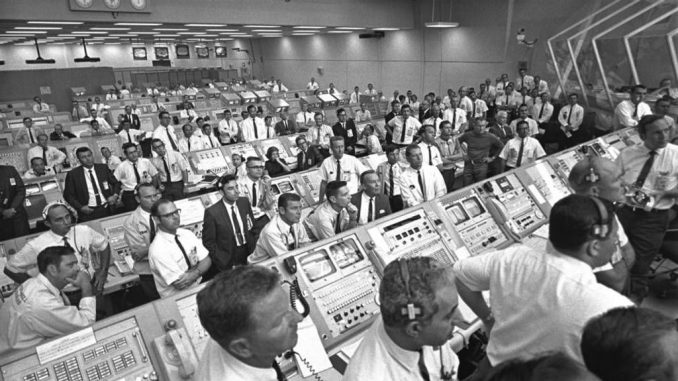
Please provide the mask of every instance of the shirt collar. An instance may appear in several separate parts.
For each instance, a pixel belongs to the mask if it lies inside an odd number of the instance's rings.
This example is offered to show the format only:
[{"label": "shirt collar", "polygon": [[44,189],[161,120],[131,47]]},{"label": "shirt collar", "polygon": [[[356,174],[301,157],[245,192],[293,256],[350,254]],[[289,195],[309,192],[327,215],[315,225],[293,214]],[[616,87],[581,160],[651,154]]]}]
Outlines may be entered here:
[{"label": "shirt collar", "polygon": [[289,232],[290,228],[292,228],[292,225],[287,224],[279,215],[275,217],[276,219],[276,223],[278,227],[281,232],[285,233]]},{"label": "shirt collar", "polygon": [[361,197],[364,202],[369,203],[370,199],[370,198],[374,198],[376,197],[370,197],[370,196],[366,194],[367,193],[363,191],[362,193],[362,197]]},{"label": "shirt collar", "polygon": [[641,146],[643,151],[647,154],[649,154],[649,152],[654,151],[658,154],[656,155],[661,155],[665,149],[666,147],[660,148],[653,150],[648,149],[644,143],[639,146]]},{"label": "shirt collar", "polygon": [[382,319],[378,319],[380,324],[378,328],[377,334],[379,338],[383,343],[386,349],[393,359],[407,369],[416,369],[418,366],[419,356],[419,352],[405,350],[397,345],[388,335],[385,329],[384,324]]},{"label": "shirt collar", "polygon": [[546,255],[548,255],[557,258],[560,262],[559,266],[558,266],[562,273],[569,274],[569,275],[580,274],[590,276],[595,282],[595,275],[593,274],[593,270],[591,266],[583,261],[565,254],[561,253],[554,248],[550,241],[546,248]]},{"label": "shirt collar", "polygon": [[223,360],[223,364],[230,364],[232,369],[239,369],[238,374],[245,374],[249,376],[254,380],[259,379],[270,379],[275,372],[272,367],[268,368],[259,368],[248,365],[238,359],[232,355],[224,349],[217,343],[216,345],[219,349],[221,353],[221,360]]},{"label": "shirt collar", "polygon": [[56,296],[61,297],[61,292],[41,273],[36,276],[36,277],[50,292]]}]

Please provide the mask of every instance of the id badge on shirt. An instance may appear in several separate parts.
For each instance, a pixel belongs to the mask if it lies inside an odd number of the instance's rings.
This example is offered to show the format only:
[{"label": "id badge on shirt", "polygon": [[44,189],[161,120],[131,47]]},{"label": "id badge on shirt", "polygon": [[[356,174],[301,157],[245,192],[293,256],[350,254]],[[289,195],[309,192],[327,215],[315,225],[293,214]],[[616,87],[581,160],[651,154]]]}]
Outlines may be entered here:
[{"label": "id badge on shirt", "polygon": [[354,137],[353,136],[353,132],[352,130],[348,130],[347,132],[347,136],[350,138]]},{"label": "id badge on shirt", "polygon": [[104,190],[109,190],[109,188],[110,188],[108,183],[107,181],[103,181],[102,184]]},{"label": "id badge on shirt", "polygon": [[12,177],[12,178],[9,179],[10,185],[12,186],[16,186],[16,179]]},{"label": "id badge on shirt", "polygon": [[189,256],[189,261],[191,264],[192,267],[198,263],[197,251],[197,248],[195,247],[190,251]]}]

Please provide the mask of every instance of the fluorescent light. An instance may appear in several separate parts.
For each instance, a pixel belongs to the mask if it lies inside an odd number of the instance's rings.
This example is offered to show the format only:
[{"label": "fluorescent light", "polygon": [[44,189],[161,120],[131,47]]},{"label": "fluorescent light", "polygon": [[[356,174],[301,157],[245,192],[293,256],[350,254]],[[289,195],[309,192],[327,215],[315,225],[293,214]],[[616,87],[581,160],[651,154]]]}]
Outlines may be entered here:
[{"label": "fluorescent light", "polygon": [[6,31],[6,33],[11,34],[33,35],[36,34],[45,34],[48,32],[44,31]]},{"label": "fluorescent light", "polygon": [[132,42],[131,45],[145,45],[145,43],[143,42]]},{"label": "fluorescent light", "polygon": [[87,35],[94,34],[108,34],[108,32],[98,31],[74,31],[70,33],[79,35],[83,34]]},{"label": "fluorescent light", "polygon": [[238,29],[206,29],[207,32],[238,32]]},{"label": "fluorescent light", "polygon": [[224,27],[227,25],[223,24],[184,24],[184,26],[189,27]]},{"label": "fluorescent light", "polygon": [[219,35],[217,34],[202,34],[201,37],[219,37]]},{"label": "fluorescent light", "polygon": [[221,38],[217,41],[232,41],[235,39],[231,38]]},{"label": "fluorescent light", "polygon": [[160,23],[132,23],[134,22],[127,23],[122,22],[118,23],[114,23],[114,25],[119,26],[161,26],[164,24]]},{"label": "fluorescent light", "polygon": [[181,35],[177,34],[158,34],[154,36],[158,37],[178,37]]},{"label": "fluorescent light", "polygon": [[105,44],[110,45],[119,45],[122,43],[118,42],[105,42]]},{"label": "fluorescent light", "polygon": [[67,25],[80,25],[84,23],[85,22],[75,21],[27,21],[28,24],[46,24]]},{"label": "fluorescent light", "polygon": [[300,33],[292,33],[292,36],[312,36],[316,34],[312,33],[304,33],[298,32]]},{"label": "fluorescent light", "polygon": [[278,25],[244,25],[244,27],[251,28],[280,28],[280,26]]},{"label": "fluorescent light", "polygon": [[198,35],[207,34],[204,32],[180,32],[176,34],[183,35]]},{"label": "fluorescent light", "polygon": [[359,27],[338,27],[335,29],[346,30],[363,30],[367,28]]},{"label": "fluorescent light", "polygon": [[246,37],[250,37],[254,36],[250,34],[246,34],[244,35],[240,35],[236,36],[237,38]]},{"label": "fluorescent light", "polygon": [[138,35],[136,34],[109,34],[109,36],[116,37],[135,37]]},{"label": "fluorescent light", "polygon": [[185,40],[189,41],[202,41],[202,39],[198,38],[189,38]]},{"label": "fluorescent light", "polygon": [[166,31],[170,32],[181,31],[187,31],[190,29],[184,28],[153,28],[154,31]]},{"label": "fluorescent light", "polygon": [[297,29],[324,29],[327,27],[323,26],[295,26],[292,28]]},{"label": "fluorescent light", "polygon": [[0,36],[7,37],[11,37],[15,38],[20,37],[32,37],[35,35],[31,34],[0,34]]},{"label": "fluorescent light", "polygon": [[336,34],[342,34],[353,33],[352,31],[346,30],[332,30],[327,32],[327,33]]},{"label": "fluorescent light", "polygon": [[140,35],[154,35],[158,33],[156,32],[145,32],[135,31],[132,33]]},{"label": "fluorescent light", "polygon": [[280,29],[254,29],[250,31],[253,32],[258,32],[279,33],[283,31]]},{"label": "fluorescent light", "polygon": [[242,32],[233,32],[235,33],[230,33],[230,35],[235,35],[233,36],[241,35],[245,35],[248,33]]},{"label": "fluorescent light", "polygon": [[59,27],[16,27],[13,29],[22,30],[60,30],[63,28]]},{"label": "fluorescent light", "polygon": [[259,33],[259,36],[266,37],[282,37],[282,33]]},{"label": "fluorescent light", "polygon": [[436,22],[426,22],[425,25],[428,28],[455,28],[459,26],[459,22],[447,22],[440,21]]},{"label": "fluorescent light", "polygon": [[130,28],[123,28],[105,27],[93,27],[89,29],[91,30],[108,31],[128,31],[132,29]]},{"label": "fluorescent light", "polygon": [[397,31],[400,29],[398,28],[394,28],[384,27],[382,28],[373,28],[374,31]]}]

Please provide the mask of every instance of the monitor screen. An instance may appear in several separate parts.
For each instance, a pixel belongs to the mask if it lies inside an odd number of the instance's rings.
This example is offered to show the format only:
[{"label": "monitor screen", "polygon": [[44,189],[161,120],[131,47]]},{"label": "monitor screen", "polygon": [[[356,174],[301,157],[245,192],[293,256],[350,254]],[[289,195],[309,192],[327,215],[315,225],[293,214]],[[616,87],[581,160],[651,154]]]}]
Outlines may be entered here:
[{"label": "monitor screen", "polygon": [[308,254],[303,256],[299,259],[300,265],[309,281],[314,282],[323,278],[336,272],[336,269],[326,250],[320,250],[320,251]]},{"label": "monitor screen", "polygon": [[463,205],[465,210],[467,211],[471,218],[473,218],[485,212],[484,208],[482,206],[479,201],[476,197],[472,197],[463,201]]},{"label": "monitor screen", "polygon": [[464,210],[460,203],[456,203],[449,206],[448,210],[448,214],[453,218],[454,222],[455,226],[456,225],[460,224],[469,220],[469,218],[468,214]]},{"label": "monitor screen", "polygon": [[336,243],[330,246],[331,255],[334,260],[341,269],[345,268],[349,266],[358,262],[362,261],[364,257],[358,248],[354,240],[350,239],[342,242]]}]

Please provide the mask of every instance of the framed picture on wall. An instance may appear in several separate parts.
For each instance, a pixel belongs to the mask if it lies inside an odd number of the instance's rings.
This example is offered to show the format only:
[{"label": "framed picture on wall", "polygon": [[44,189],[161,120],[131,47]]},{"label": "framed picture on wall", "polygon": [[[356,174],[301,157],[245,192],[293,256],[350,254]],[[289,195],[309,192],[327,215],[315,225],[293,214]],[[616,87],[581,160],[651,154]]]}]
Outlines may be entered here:
[{"label": "framed picture on wall", "polygon": [[145,47],[133,47],[132,50],[134,60],[147,60],[147,51]]},{"label": "framed picture on wall", "polygon": [[180,45],[176,45],[176,52],[177,58],[182,59],[186,59],[190,58],[190,50],[188,45],[182,44],[178,44]]},{"label": "framed picture on wall", "polygon": [[218,57],[227,57],[227,48],[222,46],[216,46],[215,49],[215,56]]},{"label": "framed picture on wall", "polygon": [[208,47],[204,46],[198,46],[200,47],[196,47],[196,53],[198,58],[209,58],[209,51]]},{"label": "framed picture on wall", "polygon": [[155,47],[154,50],[155,50],[155,54],[156,60],[168,60],[169,58],[169,49],[166,47]]}]

